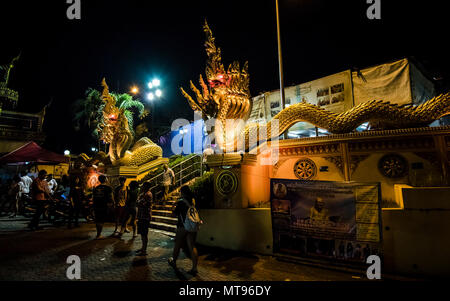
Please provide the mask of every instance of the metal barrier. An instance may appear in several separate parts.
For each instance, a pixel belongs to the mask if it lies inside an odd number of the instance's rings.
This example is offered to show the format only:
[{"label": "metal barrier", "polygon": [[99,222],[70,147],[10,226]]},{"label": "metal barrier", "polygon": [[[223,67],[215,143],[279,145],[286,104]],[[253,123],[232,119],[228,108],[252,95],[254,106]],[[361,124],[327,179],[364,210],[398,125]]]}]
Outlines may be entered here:
[{"label": "metal barrier", "polygon": [[[202,175],[203,171],[203,164],[201,155],[196,154],[190,158],[179,163],[171,167],[175,175],[174,184],[170,187],[169,191],[172,191],[178,188],[187,183],[193,179]],[[155,184],[150,188],[156,200],[162,192],[162,177],[164,172],[162,172],[157,175],[146,181],[149,182],[155,182]]]}]

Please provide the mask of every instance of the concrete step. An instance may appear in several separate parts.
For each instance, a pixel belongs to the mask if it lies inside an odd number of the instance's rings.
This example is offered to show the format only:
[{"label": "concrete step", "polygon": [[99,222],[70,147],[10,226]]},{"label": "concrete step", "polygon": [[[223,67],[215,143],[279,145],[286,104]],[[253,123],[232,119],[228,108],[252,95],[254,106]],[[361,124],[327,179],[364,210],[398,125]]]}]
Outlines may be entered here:
[{"label": "concrete step", "polygon": [[150,224],[150,228],[155,229],[156,229],[168,232],[175,233],[176,233],[176,230],[177,226],[175,225],[165,224],[167,223],[153,222],[153,220]]},{"label": "concrete step", "polygon": [[175,205],[166,205],[156,204],[158,205],[153,205],[153,210],[159,210],[172,211],[175,207]]},{"label": "concrete step", "polygon": [[169,199],[166,201],[160,200],[156,200],[152,203],[157,204],[177,204],[175,203],[179,200],[177,199]]},{"label": "concrete step", "polygon": [[173,217],[157,216],[152,216],[152,222],[164,223],[170,225],[176,225],[178,219]]},{"label": "concrete step", "polygon": [[173,212],[168,210],[152,210],[152,216],[158,216],[169,217],[173,217]]},{"label": "concrete step", "polygon": [[160,200],[154,201],[154,204],[177,204],[175,203],[179,200],[176,199],[172,200],[168,199],[170,200],[164,201]]}]

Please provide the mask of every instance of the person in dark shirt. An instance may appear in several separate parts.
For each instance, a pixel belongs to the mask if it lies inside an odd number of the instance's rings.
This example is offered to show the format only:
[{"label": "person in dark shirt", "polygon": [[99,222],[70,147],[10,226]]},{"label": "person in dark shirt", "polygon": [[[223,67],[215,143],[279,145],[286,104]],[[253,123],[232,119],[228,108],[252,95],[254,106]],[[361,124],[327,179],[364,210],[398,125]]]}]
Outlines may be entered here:
[{"label": "person in dark shirt", "polygon": [[125,212],[123,221],[120,233],[119,232],[119,237],[121,237],[125,231],[129,218],[133,231],[133,238],[137,237],[136,231],[137,225],[136,227],[137,203],[139,192],[139,184],[136,180],[129,183],[129,188],[127,192],[127,199],[125,205]]},{"label": "person in dark shirt", "polygon": [[72,228],[72,223],[74,222],[75,227],[79,227],[78,221],[83,201],[85,197],[84,192],[83,182],[81,176],[77,174],[71,174],[69,182],[70,182],[69,197],[71,201],[71,206],[69,214],[68,223],[68,228]]},{"label": "person in dark shirt", "polygon": [[114,193],[114,197],[115,205],[114,209],[115,217],[115,227],[114,234],[118,234],[119,225],[121,225],[124,217],[126,200],[126,185],[125,187],[126,178],[124,177],[119,177],[119,185],[115,187]]},{"label": "person in dark shirt", "polygon": [[138,251],[139,255],[143,256],[147,255],[148,233],[149,228],[151,220],[151,211],[153,198],[150,189],[152,185],[148,182],[144,182],[141,189],[138,199],[137,206],[138,210],[137,215],[137,228],[138,232],[141,236],[142,242],[142,248]]},{"label": "person in dark shirt", "polygon": [[101,175],[97,178],[101,185],[99,185],[93,189],[93,206],[95,215],[95,219],[97,231],[96,239],[102,239],[101,233],[103,228],[103,225],[106,219],[108,210],[108,204],[112,203],[113,199],[112,194],[113,192],[111,187],[105,184],[106,180],[106,176]]},{"label": "person in dark shirt", "polygon": [[198,253],[195,246],[196,232],[190,232],[186,231],[184,227],[184,223],[189,206],[195,206],[195,201],[191,190],[188,185],[181,187],[180,191],[181,193],[181,199],[177,203],[176,207],[173,212],[176,217],[178,218],[177,223],[177,230],[175,239],[175,243],[173,251],[173,256],[170,258],[168,260],[169,265],[176,269],[176,262],[181,248],[186,244],[189,250],[190,255],[192,262],[192,269],[188,273],[196,276],[197,272]]}]

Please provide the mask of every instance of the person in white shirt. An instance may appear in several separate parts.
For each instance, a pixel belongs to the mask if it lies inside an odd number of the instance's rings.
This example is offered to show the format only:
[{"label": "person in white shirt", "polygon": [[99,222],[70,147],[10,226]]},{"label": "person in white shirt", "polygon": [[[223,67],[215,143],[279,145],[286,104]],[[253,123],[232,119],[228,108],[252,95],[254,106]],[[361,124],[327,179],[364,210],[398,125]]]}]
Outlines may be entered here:
[{"label": "person in white shirt", "polygon": [[49,174],[47,180],[49,188],[51,194],[53,195],[56,190],[58,186],[57,181],[54,179],[52,174]]},{"label": "person in white shirt", "polygon": [[175,179],[175,176],[173,170],[169,168],[167,164],[165,164],[164,167],[163,178],[162,183],[164,187],[164,201],[167,201],[169,192],[169,188],[171,184],[172,185]]},{"label": "person in white shirt", "polygon": [[29,194],[30,192],[31,185],[33,181],[27,174],[26,172],[22,172],[21,176],[22,174],[21,180],[23,184],[23,194]]},{"label": "person in white shirt", "polygon": [[214,153],[214,149],[210,148],[212,147],[210,146],[204,150],[203,153],[203,163],[206,167],[206,171],[209,171],[210,169],[208,165],[207,164],[207,158],[209,155],[213,155]]}]

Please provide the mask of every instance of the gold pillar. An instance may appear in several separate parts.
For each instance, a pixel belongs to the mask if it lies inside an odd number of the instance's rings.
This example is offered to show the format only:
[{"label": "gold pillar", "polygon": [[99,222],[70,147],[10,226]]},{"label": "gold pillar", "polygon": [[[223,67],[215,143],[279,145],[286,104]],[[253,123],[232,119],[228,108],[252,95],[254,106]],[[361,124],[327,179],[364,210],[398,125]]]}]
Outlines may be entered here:
[{"label": "gold pillar", "polygon": [[343,161],[344,167],[343,165],[344,171],[344,177],[345,181],[350,181],[350,158],[348,148],[348,144],[344,142],[341,142],[340,145],[341,153]]}]

